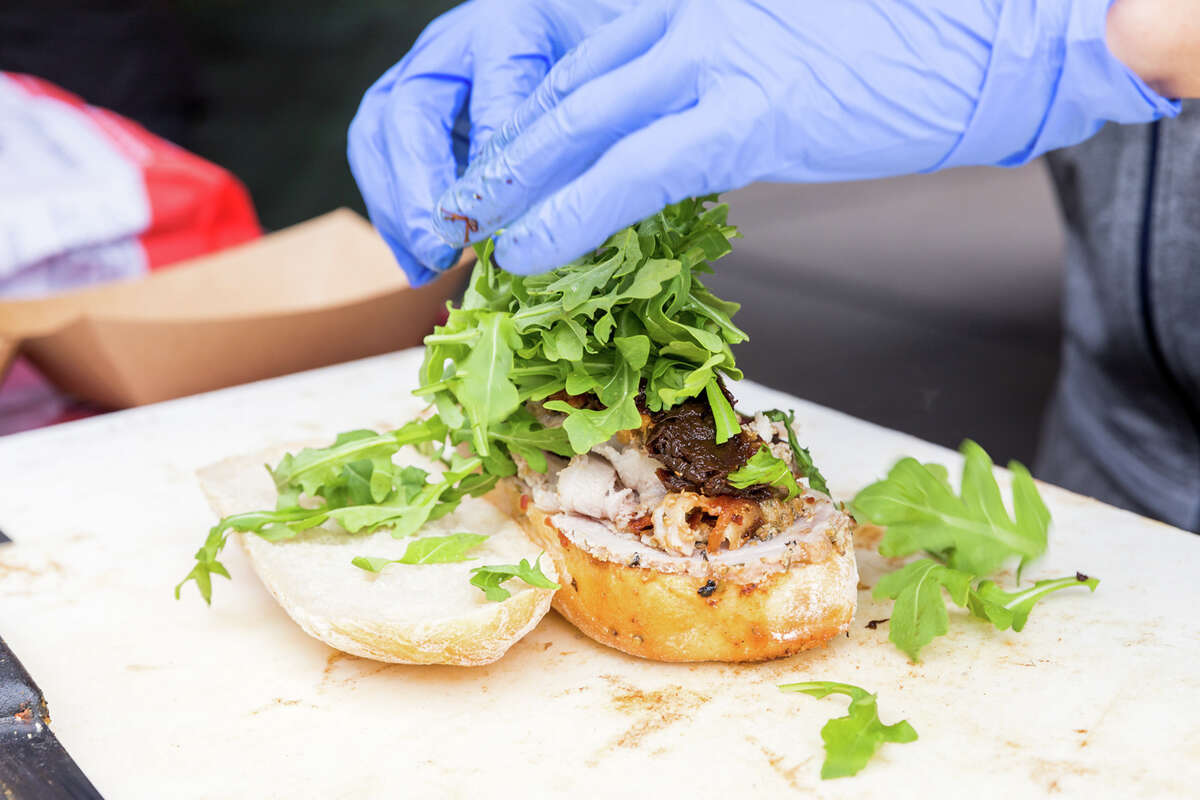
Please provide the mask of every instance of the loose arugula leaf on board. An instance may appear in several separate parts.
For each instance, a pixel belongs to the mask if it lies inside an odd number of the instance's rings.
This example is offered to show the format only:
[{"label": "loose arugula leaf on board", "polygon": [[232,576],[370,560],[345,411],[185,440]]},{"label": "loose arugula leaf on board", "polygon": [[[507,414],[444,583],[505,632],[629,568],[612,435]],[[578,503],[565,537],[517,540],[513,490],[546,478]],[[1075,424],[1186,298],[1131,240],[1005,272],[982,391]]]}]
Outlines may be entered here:
[{"label": "loose arugula leaf on board", "polygon": [[992,470],[992,462],[982,448],[968,439],[961,448],[965,458],[961,496],[956,496],[945,480],[943,472],[909,458],[901,459],[884,479],[861,490],[851,503],[856,518],[887,527],[879,553],[892,558],[924,550],[943,559],[949,567],[976,575],[991,575],[1011,556],[1020,557],[1022,565],[1045,552],[1050,518],[1027,471],[1014,469],[1013,483],[1017,521],[1012,520],[1005,509]]},{"label": "loose arugula leaf on board", "polygon": [[773,486],[786,492],[789,500],[802,493],[798,483],[785,462],[772,454],[766,446],[762,446],[741,468],[729,474],[727,479],[730,484],[738,488],[747,488],[751,486],[764,484]]},{"label": "loose arugula leaf on board", "polygon": [[487,534],[455,533],[444,536],[423,537],[410,543],[400,559],[392,559],[358,556],[351,561],[353,565],[370,572],[377,573],[390,564],[398,564],[413,565],[455,563],[470,560],[469,551],[476,548],[489,538]]},{"label": "loose arugula leaf on board", "polygon": [[822,780],[855,775],[864,768],[881,745],[885,743],[909,743],[917,740],[918,734],[906,720],[884,726],[878,717],[877,696],[855,685],[824,681],[815,681],[779,685],[780,691],[804,693],[820,699],[832,694],[842,694],[851,698],[847,715],[831,719],[822,727],[821,734],[826,755],[821,771]]},{"label": "loose arugula leaf on board", "polygon": [[551,580],[540,570],[540,555],[532,566],[525,558],[518,565],[488,565],[473,569],[470,583],[484,591],[488,601],[499,602],[508,599],[512,594],[500,585],[506,581],[515,577],[534,587],[550,589],[559,589],[560,585]]},{"label": "loose arugula leaf on board", "polygon": [[814,463],[810,453],[806,448],[800,446],[794,429],[795,411],[785,412],[779,409],[772,409],[763,412],[767,418],[773,421],[783,423],[786,429],[790,446],[798,466],[804,476],[808,479],[810,487],[825,494],[830,495],[829,489],[823,476]]},{"label": "loose arugula leaf on board", "polygon": [[889,640],[914,661],[918,661],[920,650],[938,636],[945,635],[949,628],[949,619],[942,592],[944,586],[958,605],[966,606],[972,575],[948,568],[929,559],[921,559],[882,577],[873,590],[873,596],[878,599],[887,597],[895,600],[889,624]]},{"label": "loose arugula leaf on board", "polygon": [[990,622],[999,630],[1011,629],[1020,633],[1037,602],[1050,593],[1075,586],[1086,585],[1093,592],[1100,581],[1078,573],[1073,576],[1038,581],[1030,588],[1014,592],[1003,591],[993,580],[979,580],[967,573],[947,567],[929,559],[921,559],[882,577],[872,592],[876,599],[887,597],[895,600],[889,624],[889,639],[914,661],[919,661],[919,651],[935,638],[948,632],[949,618],[942,589],[946,589],[951,600],[977,617]]},{"label": "loose arugula leaf on board", "polygon": [[1044,597],[1053,592],[1078,586],[1087,586],[1093,593],[1100,582],[1096,578],[1077,573],[1073,576],[1036,581],[1032,587],[1014,592],[1006,592],[990,580],[984,580],[971,590],[968,600],[968,607],[973,615],[991,621],[1000,631],[1010,628],[1017,633],[1023,629],[1034,606]]}]

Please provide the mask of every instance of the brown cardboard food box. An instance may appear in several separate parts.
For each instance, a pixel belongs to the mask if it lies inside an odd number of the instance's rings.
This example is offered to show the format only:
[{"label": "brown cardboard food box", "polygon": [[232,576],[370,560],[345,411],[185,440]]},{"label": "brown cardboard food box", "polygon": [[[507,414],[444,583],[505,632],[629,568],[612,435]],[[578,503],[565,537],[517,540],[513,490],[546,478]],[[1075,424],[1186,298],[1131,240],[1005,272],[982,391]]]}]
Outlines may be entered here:
[{"label": "brown cardboard food box", "polygon": [[427,286],[412,289],[383,242],[366,221],[350,210],[340,209],[241,246],[186,262],[135,281],[117,283],[36,300],[0,302],[0,379],[18,353],[22,353],[62,389],[97,404],[116,408],[140,405],[417,345],[439,318],[447,300],[463,281],[465,262]]}]

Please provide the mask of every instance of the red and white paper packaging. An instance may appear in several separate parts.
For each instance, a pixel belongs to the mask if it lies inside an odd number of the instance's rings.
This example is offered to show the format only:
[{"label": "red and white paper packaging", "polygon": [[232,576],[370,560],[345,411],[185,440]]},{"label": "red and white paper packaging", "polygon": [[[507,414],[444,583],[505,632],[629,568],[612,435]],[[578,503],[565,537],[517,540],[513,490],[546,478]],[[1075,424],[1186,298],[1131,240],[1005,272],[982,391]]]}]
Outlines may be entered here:
[{"label": "red and white paper packaging", "polygon": [[[0,382],[18,352],[63,391],[104,408],[125,408],[409,347],[431,330],[464,276],[460,268],[418,289],[411,288],[388,248],[365,220],[346,208],[262,237],[247,192],[229,173],[158,138],[117,115],[92,107],[39,79],[0,73]],[[12,382],[31,369],[16,369],[0,399],[0,433],[62,419],[11,421],[31,404],[19,398],[6,409]]]},{"label": "red and white paper packaging", "polygon": [[27,75],[0,72],[0,298],[30,298],[101,282],[137,277],[165,265],[254,239],[262,232],[245,187],[229,172],[158,137],[118,114],[92,106],[49,82]]},{"label": "red and white paper packaging", "polygon": [[[109,409],[144,404],[417,345],[441,316],[472,258],[468,249],[459,268],[421,288],[411,288],[387,247],[367,221],[345,208],[262,237],[247,192],[229,173],[155,137],[120,116],[90,106],[38,79],[0,73],[0,381],[18,353],[69,395]],[[5,393],[0,393],[0,432],[43,424],[56,418],[6,425]]]},{"label": "red and white paper packaging", "polygon": [[[0,72],[0,298],[33,298],[113,280],[136,278],[160,267],[259,237],[261,230],[248,192],[229,172],[154,135],[122,116],[90,105],[56,85],[29,75]],[[57,393],[26,365],[19,362],[0,392],[0,434],[71,417],[72,402]]]}]

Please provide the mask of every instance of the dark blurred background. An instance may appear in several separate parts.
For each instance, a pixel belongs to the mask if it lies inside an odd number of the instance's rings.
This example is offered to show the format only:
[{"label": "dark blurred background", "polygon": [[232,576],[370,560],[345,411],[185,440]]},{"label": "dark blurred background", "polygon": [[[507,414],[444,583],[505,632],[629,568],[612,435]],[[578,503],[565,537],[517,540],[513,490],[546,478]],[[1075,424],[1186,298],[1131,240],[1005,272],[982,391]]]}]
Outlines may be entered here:
[{"label": "dark blurred background", "polygon": [[[732,217],[746,235],[710,281],[717,293],[745,304],[738,321],[753,337],[737,353],[748,377],[818,403],[952,447],[970,435],[997,457],[1033,461],[1041,413],[1057,368],[1062,239],[1058,212],[1041,163],[1015,170],[967,169],[863,183],[813,186],[759,185],[728,194]],[[406,51],[427,23],[453,3],[394,0],[253,0],[128,0],[124,2],[48,0],[37,4],[0,4],[0,69],[35,74],[128,117],[233,172],[248,185],[265,228],[278,229],[342,205],[365,213],[345,160],[345,131],[365,88]]]}]

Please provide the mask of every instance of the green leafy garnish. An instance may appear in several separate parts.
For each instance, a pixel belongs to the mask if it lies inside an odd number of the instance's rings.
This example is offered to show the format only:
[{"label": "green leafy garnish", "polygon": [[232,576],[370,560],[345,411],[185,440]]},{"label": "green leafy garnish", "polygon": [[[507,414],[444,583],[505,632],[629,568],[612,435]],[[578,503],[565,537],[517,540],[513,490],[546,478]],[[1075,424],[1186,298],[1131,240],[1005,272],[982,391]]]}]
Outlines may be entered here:
[{"label": "green leafy garnish", "polygon": [[789,500],[802,493],[795,477],[785,462],[772,454],[766,446],[762,446],[741,468],[729,474],[727,479],[730,484],[738,488],[746,488],[750,486],[764,484],[773,486],[786,492]]},{"label": "green leafy garnish", "polygon": [[1094,592],[1100,581],[1096,578],[1077,573],[1073,576],[1036,581],[1032,587],[1014,592],[1006,592],[990,580],[983,580],[973,588],[968,598],[968,608],[975,616],[989,620],[1000,630],[1011,629],[1019,633],[1025,625],[1030,613],[1039,600],[1053,592],[1072,587],[1084,585]]},{"label": "green leafy garnish", "polygon": [[714,378],[706,386],[706,395],[712,411],[715,423],[715,440],[716,444],[722,444],[739,433],[741,429],[739,420],[731,405]]},{"label": "green leafy garnish", "polygon": [[1040,599],[1055,591],[1083,584],[1094,592],[1099,580],[1082,575],[1037,581],[1031,588],[1008,593],[987,577],[1012,558],[1019,558],[1018,583],[1022,567],[1045,552],[1051,517],[1028,471],[1016,461],[1009,463],[1012,474],[1013,516],[1009,516],[993,473],[992,461],[980,446],[967,439],[960,448],[965,457],[961,495],[955,495],[943,467],[906,458],[895,464],[887,479],[866,487],[851,502],[855,517],[888,527],[878,550],[887,557],[904,556],[922,550],[928,555],[882,577],[873,590],[873,597],[895,599],[889,625],[889,640],[916,662],[923,647],[950,629],[943,591],[958,606],[1002,629],[1022,630],[1032,609]]},{"label": "green leafy garnish", "polygon": [[813,462],[810,452],[805,448],[801,447],[797,439],[794,428],[795,412],[791,411],[785,412],[778,409],[773,409],[762,412],[766,417],[773,421],[785,423],[789,444],[801,473],[808,479],[810,487],[827,495],[830,494],[824,478]]},{"label": "green leafy garnish", "polygon": [[[318,495],[324,486],[339,482],[345,465],[355,462],[369,461],[382,477],[386,477],[392,466],[391,458],[402,446],[445,439],[447,426],[435,417],[429,420],[415,420],[396,430],[381,434],[370,430],[356,430],[339,434],[333,444],[324,448],[307,448],[294,455],[286,454],[277,466],[270,471],[279,492],[294,487],[312,496]],[[378,479],[371,485],[378,490],[390,489],[390,482]]]},{"label": "green leafy garnish", "polygon": [[960,449],[965,457],[961,496],[955,495],[941,465],[924,464],[907,457],[895,464],[887,478],[863,489],[852,501],[854,517],[888,527],[879,552],[886,557],[899,557],[922,551],[933,554],[952,568],[980,576],[991,575],[1011,556],[1020,556],[1022,567],[1045,552],[1050,516],[1028,471],[1015,460],[1008,465],[1013,474],[1013,518],[1008,515],[992,470],[992,462],[983,448],[967,439]]},{"label": "green leafy garnish", "polygon": [[[175,589],[177,599],[184,583],[193,579],[206,602],[211,603],[211,575],[216,574],[228,578],[228,571],[218,558],[231,531],[252,532],[269,541],[281,541],[332,520],[349,533],[365,532],[388,526],[396,538],[413,534],[427,521],[438,518],[456,506],[463,496],[481,494],[491,488],[496,479],[478,475],[479,459],[455,459],[437,481],[428,482],[429,474],[418,468],[393,469],[390,460],[386,472],[390,484],[382,500],[374,501],[374,490],[362,488],[372,484],[374,468],[370,459],[341,464],[338,472],[315,450],[307,450],[306,457],[330,472],[320,478],[319,494],[313,498],[325,501],[312,507],[299,505],[300,487],[289,485],[280,495],[279,507],[273,511],[248,512],[227,517],[211,528],[204,544],[195,554],[196,564]],[[349,442],[366,440],[341,435],[328,450],[343,448]],[[342,458],[357,458],[361,452],[343,453]]]},{"label": "green leafy garnish", "polygon": [[500,585],[515,576],[531,586],[549,589],[559,589],[560,585],[550,579],[540,570],[540,555],[532,566],[525,558],[518,565],[488,565],[473,569],[470,583],[484,591],[488,601],[497,602],[508,599],[512,594]]},{"label": "green leafy garnish", "polygon": [[[230,516],[212,528],[185,581],[194,580],[206,602],[211,601],[212,575],[229,576],[219,557],[230,531],[252,532],[275,542],[331,520],[347,533],[389,527],[395,536],[407,535],[453,511],[464,497],[482,495],[502,478],[516,474],[519,460],[535,471],[546,472],[549,454],[567,458],[586,452],[623,430],[641,428],[643,411],[659,412],[705,394],[714,418],[717,444],[740,433],[740,420],[722,389],[721,379],[741,379],[730,346],[748,338],[731,320],[739,305],[714,297],[699,278],[712,270],[708,263],[729,253],[738,231],[727,223],[727,208],[710,197],[685,200],[611,236],[601,247],[556,270],[532,277],[501,272],[491,260],[492,240],[476,245],[478,258],[459,308],[450,307],[447,322],[425,338],[426,351],[415,394],[429,399],[437,414],[388,432],[357,430],[342,433],[331,445],[288,454],[270,471],[278,494],[275,510]],[[440,479],[416,468],[395,466],[394,455],[410,446],[447,467]],[[794,479],[760,457],[743,469],[764,472],[755,482],[773,483],[794,496],[799,490]],[[563,414],[561,425],[545,426],[529,403]],[[499,572],[476,574],[492,597],[501,594]],[[821,480],[807,455],[792,438],[792,445],[811,482]],[[354,562],[366,570],[391,562],[362,555]]]},{"label": "green leafy garnish", "polygon": [[1100,580],[1077,573],[1073,576],[1036,581],[1030,588],[1014,592],[1003,591],[993,580],[979,580],[969,573],[949,568],[929,559],[921,559],[882,577],[872,592],[877,599],[887,597],[895,600],[889,623],[889,639],[914,661],[918,660],[920,650],[937,636],[947,634],[949,619],[942,591],[943,587],[953,602],[977,617],[990,622],[999,630],[1011,629],[1018,632],[1022,630],[1032,609],[1040,599],[1055,591],[1082,585],[1094,591]]},{"label": "green leafy garnish", "polygon": [[[491,242],[476,246],[478,261],[460,308],[451,308],[447,322],[428,337],[419,393],[432,399],[440,410],[457,407],[471,426],[473,450],[482,457],[499,443],[494,429],[526,400],[543,400],[556,393],[595,395],[597,407],[578,407],[557,398],[545,406],[567,415],[563,425],[572,453],[583,453],[620,431],[641,426],[637,397],[644,390],[646,408],[654,412],[699,395],[721,375],[740,379],[730,346],[748,337],[730,321],[738,306],[713,297],[697,277],[710,270],[707,263],[728,253],[737,230],[726,222],[727,206],[704,207],[712,198],[685,200],[611,236],[599,249],[542,276],[519,276],[500,271],[491,261]],[[713,403],[720,439],[739,429],[727,401]]]},{"label": "green leafy garnish", "polygon": [[453,563],[465,561],[472,557],[467,553],[489,539],[488,535],[465,533],[456,533],[444,536],[424,537],[410,543],[407,547],[403,556],[398,559],[390,559],[360,556],[353,559],[351,564],[367,571],[377,573],[390,564],[401,564],[412,565]]},{"label": "green leafy garnish", "polygon": [[914,661],[918,660],[920,650],[937,636],[945,635],[949,628],[949,619],[941,588],[948,589],[954,602],[965,607],[972,578],[970,574],[949,568],[927,559],[921,559],[882,577],[873,590],[873,596],[877,598],[889,597],[895,600],[889,623],[889,639]]},{"label": "green leafy garnish", "polygon": [[883,743],[909,743],[917,740],[917,733],[906,720],[890,725],[883,725],[879,719],[876,695],[854,685],[824,681],[815,681],[779,685],[781,691],[806,693],[819,699],[832,694],[844,694],[851,698],[847,715],[831,719],[822,727],[821,734],[826,755],[821,771],[822,780],[851,776],[860,772]]}]

